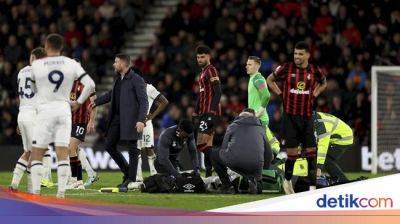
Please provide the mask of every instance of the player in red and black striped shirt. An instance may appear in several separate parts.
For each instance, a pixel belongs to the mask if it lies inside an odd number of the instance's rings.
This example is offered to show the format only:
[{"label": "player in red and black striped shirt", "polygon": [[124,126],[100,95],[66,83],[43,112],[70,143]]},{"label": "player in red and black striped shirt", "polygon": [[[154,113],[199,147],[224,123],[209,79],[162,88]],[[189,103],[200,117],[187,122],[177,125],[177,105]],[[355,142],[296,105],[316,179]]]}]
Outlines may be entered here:
[{"label": "player in red and black striped shirt", "polygon": [[[71,136],[69,148],[70,160],[71,171],[73,179],[69,182],[69,188],[81,189],[84,188],[82,180],[82,164],[80,159],[78,156],[79,150],[79,146],[85,139],[86,132],[91,133],[95,132],[94,124],[96,112],[96,108],[90,108],[90,102],[95,100],[95,93],[92,93],[91,97],[84,102],[78,110],[72,113],[72,123]],[[70,100],[74,101],[79,97],[82,92],[83,88],[83,84],[78,80],[76,80],[71,91]],[[95,171],[91,172],[88,172],[89,179],[95,180],[97,178],[92,176],[96,176]],[[85,158],[81,158],[83,163],[87,165],[86,156],[84,155]],[[87,167],[85,171],[88,171]]]},{"label": "player in red and black striped shirt", "polygon": [[298,156],[298,147],[300,146],[305,149],[308,163],[308,175],[310,182],[310,190],[315,189],[316,181],[316,142],[314,132],[314,127],[312,117],[313,100],[326,88],[326,80],[325,75],[319,67],[308,62],[310,56],[309,47],[305,42],[298,42],[295,47],[294,54],[294,62],[284,64],[280,66],[267,78],[267,82],[272,91],[281,96],[282,92],[275,81],[283,82],[283,103],[284,111],[283,116],[282,143],[286,146],[288,158],[285,165],[285,174],[284,189],[287,194],[294,193],[291,181],[294,164]]},{"label": "player in red and black striped shirt", "polygon": [[211,63],[211,51],[209,47],[202,45],[197,47],[196,51],[198,64],[202,69],[199,78],[199,88],[200,88],[195,112],[199,119],[199,123],[197,133],[197,149],[205,154],[206,175],[207,177],[212,175],[212,168],[210,155],[213,144],[214,127],[217,117],[221,115],[220,99],[221,97],[221,86],[217,70]]}]

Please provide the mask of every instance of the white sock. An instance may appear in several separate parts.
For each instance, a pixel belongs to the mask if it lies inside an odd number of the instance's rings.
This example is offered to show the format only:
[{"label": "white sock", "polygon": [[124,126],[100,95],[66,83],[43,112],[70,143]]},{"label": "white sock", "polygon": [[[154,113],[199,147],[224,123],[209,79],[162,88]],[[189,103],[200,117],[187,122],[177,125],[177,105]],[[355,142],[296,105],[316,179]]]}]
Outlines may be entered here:
[{"label": "white sock", "polygon": [[17,189],[25,171],[27,168],[28,162],[25,160],[21,158],[17,161],[17,163],[14,170],[11,185],[12,188]]},{"label": "white sock", "polygon": [[204,153],[199,153],[200,155],[200,161],[201,165],[200,163],[201,169],[205,170],[206,169],[205,166],[204,157]]},{"label": "white sock", "polygon": [[148,162],[150,171],[150,175],[154,175],[158,173],[157,172],[155,168],[154,164],[156,157],[155,153],[154,155],[146,157],[148,158]]},{"label": "white sock", "polygon": [[35,161],[32,161],[30,170],[31,170],[32,189],[32,193],[35,194],[40,194],[41,185],[42,173],[43,169],[42,164],[42,162],[37,160],[33,160]]},{"label": "white sock", "polygon": [[27,192],[32,194],[33,193],[32,186],[32,182],[30,169],[28,167],[27,172]]},{"label": "white sock", "polygon": [[57,173],[58,181],[58,190],[57,194],[64,195],[64,194],[66,190],[68,180],[71,175],[70,163],[69,160],[61,160],[63,161],[58,161]]},{"label": "white sock", "polygon": [[50,150],[47,150],[42,160],[43,162],[43,179],[45,179],[49,181],[52,181],[51,172],[51,159],[52,159],[50,154]]},{"label": "white sock", "polygon": [[81,149],[80,148],[78,156],[80,161],[81,161],[82,168],[86,171],[89,177],[97,175],[96,174],[96,173],[92,168],[88,160],[87,159],[86,155],[85,150]]},{"label": "white sock", "polygon": [[142,166],[142,161],[141,154],[139,154],[138,157],[137,172],[136,181],[143,181]]}]

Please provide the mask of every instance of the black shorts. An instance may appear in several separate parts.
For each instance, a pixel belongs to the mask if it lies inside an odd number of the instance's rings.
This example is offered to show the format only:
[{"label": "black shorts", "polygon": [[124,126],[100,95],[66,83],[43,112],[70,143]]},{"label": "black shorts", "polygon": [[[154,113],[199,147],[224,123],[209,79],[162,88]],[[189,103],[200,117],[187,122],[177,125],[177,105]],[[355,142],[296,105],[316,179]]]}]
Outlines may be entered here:
[{"label": "black shorts", "polygon": [[308,148],[316,147],[316,138],[314,130],[314,123],[312,117],[309,118],[304,116],[287,114],[284,112],[282,117],[283,121],[282,134],[282,144],[287,148],[297,148],[301,144],[303,149]]},{"label": "black shorts", "polygon": [[71,135],[71,137],[73,137],[81,141],[82,142],[84,142],[86,134],[86,132],[87,124],[83,123],[79,123],[75,124],[72,124]]},{"label": "black shorts", "polygon": [[214,131],[214,129],[217,117],[216,115],[211,116],[207,114],[201,114],[198,119],[198,123],[196,124],[197,128],[197,133],[199,133],[212,134]]}]

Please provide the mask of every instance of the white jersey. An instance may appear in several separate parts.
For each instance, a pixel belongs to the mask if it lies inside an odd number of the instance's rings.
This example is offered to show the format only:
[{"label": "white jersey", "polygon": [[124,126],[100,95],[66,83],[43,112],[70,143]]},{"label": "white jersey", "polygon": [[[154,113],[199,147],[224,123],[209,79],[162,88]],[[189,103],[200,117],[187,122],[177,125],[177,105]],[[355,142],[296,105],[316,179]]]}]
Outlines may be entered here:
[{"label": "white jersey", "polygon": [[150,110],[151,107],[154,101],[160,93],[153,85],[149,84],[146,85],[146,90],[148,98],[148,105],[149,103],[147,114],[149,114]]},{"label": "white jersey", "polygon": [[86,73],[81,64],[74,60],[70,58],[63,56],[55,56],[36,60],[32,64],[33,78],[35,81],[37,92],[37,102],[39,105],[44,104],[48,104],[52,102],[64,102],[68,103],[70,100],[70,94],[74,81],[82,76]]},{"label": "white jersey", "polygon": [[19,109],[21,110],[30,109],[34,109],[36,103],[35,101],[37,97],[35,93],[33,80],[32,77],[32,71],[31,66],[28,65],[19,71],[17,78],[18,88],[18,93],[20,102]]}]

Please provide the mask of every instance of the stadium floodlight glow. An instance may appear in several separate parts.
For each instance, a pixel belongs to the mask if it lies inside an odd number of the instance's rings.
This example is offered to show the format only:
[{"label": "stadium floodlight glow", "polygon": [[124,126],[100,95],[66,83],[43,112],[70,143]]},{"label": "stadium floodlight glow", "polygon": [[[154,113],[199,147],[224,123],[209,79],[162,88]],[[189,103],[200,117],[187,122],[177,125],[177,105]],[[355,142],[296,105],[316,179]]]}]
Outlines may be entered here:
[{"label": "stadium floodlight glow", "polygon": [[371,160],[372,166],[371,172],[375,174],[379,171],[380,159],[379,154],[385,152],[395,152],[396,148],[400,148],[400,104],[397,103],[400,98],[400,92],[399,88],[400,84],[400,66],[372,66],[371,71],[371,129],[371,148],[372,156]]}]

